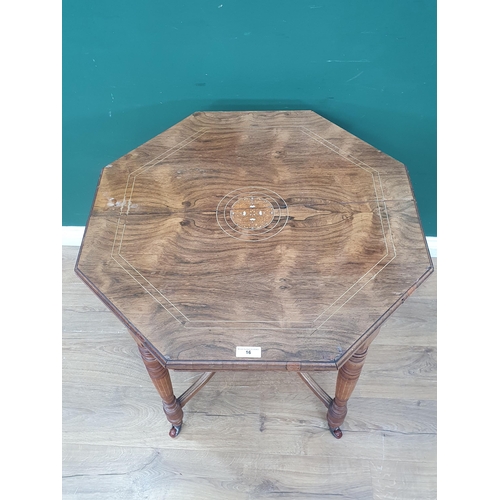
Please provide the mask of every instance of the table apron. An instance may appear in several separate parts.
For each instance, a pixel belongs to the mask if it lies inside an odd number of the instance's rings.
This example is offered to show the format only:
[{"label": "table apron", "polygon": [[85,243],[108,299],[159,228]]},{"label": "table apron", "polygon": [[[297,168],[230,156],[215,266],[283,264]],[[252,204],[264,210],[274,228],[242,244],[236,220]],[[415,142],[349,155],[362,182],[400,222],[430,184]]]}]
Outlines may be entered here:
[{"label": "table apron", "polygon": [[258,362],[254,361],[242,362],[222,361],[218,362],[210,361],[198,361],[194,362],[184,361],[173,361],[167,360],[165,365],[169,370],[190,371],[284,371],[292,372],[309,371],[337,371],[338,368],[335,362],[324,363],[316,362]]}]

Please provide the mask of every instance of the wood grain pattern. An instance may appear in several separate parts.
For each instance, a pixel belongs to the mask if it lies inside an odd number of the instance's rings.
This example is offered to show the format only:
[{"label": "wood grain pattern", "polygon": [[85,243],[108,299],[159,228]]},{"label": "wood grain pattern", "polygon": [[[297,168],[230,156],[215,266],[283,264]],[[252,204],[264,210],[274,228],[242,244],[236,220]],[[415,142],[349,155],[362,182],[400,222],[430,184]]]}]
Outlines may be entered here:
[{"label": "wood grain pattern", "polygon": [[[184,429],[175,442],[167,437],[169,426],[134,341],[128,335],[125,327],[72,272],[78,248],[63,248],[63,418],[62,422],[63,458],[62,496],[64,500],[187,499],[329,498],[336,499],[436,499],[436,272],[413,295],[410,301],[391,316],[371,346],[361,375],[349,403],[349,415],[343,426],[344,438],[335,442],[329,434],[324,405],[295,374],[283,372],[220,372],[185,406]],[[201,373],[172,371],[171,378],[177,394],[187,390]],[[313,378],[330,393],[334,393],[336,374],[316,371]]]},{"label": "wood grain pattern", "polygon": [[[334,370],[343,365],[355,352],[432,272],[432,265],[423,236],[409,178],[405,166],[311,111],[285,112],[228,112],[196,113],[103,169],[75,271],[134,334],[141,335],[148,349],[169,368],[208,371],[219,369]],[[260,346],[263,358],[254,361],[235,357],[236,346]],[[251,211],[254,197],[259,200],[255,213]]]},{"label": "wood grain pattern", "polygon": [[[363,461],[316,457],[310,457],[305,468],[303,458],[290,455],[267,457],[258,454],[227,452],[202,453],[189,450],[176,451],[164,449],[142,448],[136,454],[134,449],[123,451],[112,446],[98,447],[84,445],[64,450],[67,467],[65,475],[63,497],[67,499],[107,498],[114,499],[124,494],[128,498],[140,498],[141,493],[146,494],[149,499],[171,498],[177,500],[219,499],[236,500],[240,499],[289,498],[298,499],[311,498],[372,499],[372,492],[369,461]],[[103,452],[112,462],[110,470],[116,471],[106,476],[99,475]],[[91,457],[80,476],[71,474],[72,465],[80,463],[85,458]],[[203,476],[195,472],[204,469]],[[331,473],[332,469],[336,469],[336,474]]]},{"label": "wood grain pattern", "polygon": [[181,405],[174,394],[170,376],[168,369],[161,365],[148,349],[139,344],[138,348],[149,375],[161,398],[163,403],[163,408],[167,418],[173,427],[169,434],[173,437],[176,437],[182,424],[183,412]]},{"label": "wood grain pattern", "polygon": [[368,352],[369,342],[366,342],[355,352],[347,362],[343,364],[338,373],[336,385],[335,396],[328,407],[327,418],[328,424],[333,435],[337,438],[343,437],[340,428],[344,421],[347,411],[347,403],[354,390],[361,373]]}]

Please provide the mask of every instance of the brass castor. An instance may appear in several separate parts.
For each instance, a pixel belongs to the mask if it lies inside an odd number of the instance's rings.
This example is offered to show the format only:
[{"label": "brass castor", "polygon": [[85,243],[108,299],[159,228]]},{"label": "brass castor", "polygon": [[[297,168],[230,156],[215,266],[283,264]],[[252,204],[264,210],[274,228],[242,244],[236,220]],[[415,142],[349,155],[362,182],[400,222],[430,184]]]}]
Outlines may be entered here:
[{"label": "brass castor", "polygon": [[172,438],[173,438],[177,437],[181,430],[182,426],[182,424],[178,426],[175,425],[174,424],[169,432],[169,436]]},{"label": "brass castor", "polygon": [[341,427],[337,427],[333,429],[331,427],[330,430],[331,434],[337,439],[338,439],[342,438],[343,434],[341,429],[339,428]]}]

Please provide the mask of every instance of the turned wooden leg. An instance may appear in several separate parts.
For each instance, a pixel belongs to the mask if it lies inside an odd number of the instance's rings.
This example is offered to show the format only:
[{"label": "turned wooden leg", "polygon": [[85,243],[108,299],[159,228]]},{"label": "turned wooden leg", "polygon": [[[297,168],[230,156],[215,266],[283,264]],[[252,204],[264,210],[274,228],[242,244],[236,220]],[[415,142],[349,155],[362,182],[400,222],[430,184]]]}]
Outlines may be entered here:
[{"label": "turned wooden leg", "polygon": [[339,370],[337,377],[335,396],[328,409],[327,415],[328,425],[333,436],[338,439],[342,438],[342,433],[340,426],[344,421],[347,411],[347,402],[351,395],[361,374],[362,368],[366,358],[368,347],[363,345],[359,350],[355,352],[352,356]]},{"label": "turned wooden leg", "polygon": [[163,408],[168,420],[173,426],[169,433],[170,437],[175,438],[179,433],[182,427],[183,411],[180,404],[174,395],[171,381],[168,369],[162,366],[149,350],[146,347],[139,345],[138,348],[147,370],[163,402]]}]

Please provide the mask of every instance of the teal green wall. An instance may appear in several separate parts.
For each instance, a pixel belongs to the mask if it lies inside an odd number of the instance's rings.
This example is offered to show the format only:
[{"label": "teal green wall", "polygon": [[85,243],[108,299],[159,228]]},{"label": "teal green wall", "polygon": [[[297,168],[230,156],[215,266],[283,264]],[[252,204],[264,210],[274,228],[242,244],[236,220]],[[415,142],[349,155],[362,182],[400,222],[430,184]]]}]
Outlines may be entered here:
[{"label": "teal green wall", "polygon": [[436,0],[215,0],[189,0],[176,2],[165,0],[63,0],[63,225],[85,225],[101,168],[195,111],[228,110],[311,109],[406,164],[411,176],[426,236],[436,236]]}]

